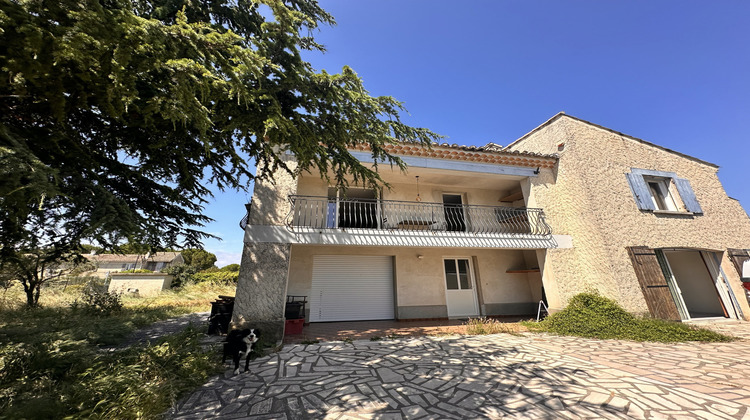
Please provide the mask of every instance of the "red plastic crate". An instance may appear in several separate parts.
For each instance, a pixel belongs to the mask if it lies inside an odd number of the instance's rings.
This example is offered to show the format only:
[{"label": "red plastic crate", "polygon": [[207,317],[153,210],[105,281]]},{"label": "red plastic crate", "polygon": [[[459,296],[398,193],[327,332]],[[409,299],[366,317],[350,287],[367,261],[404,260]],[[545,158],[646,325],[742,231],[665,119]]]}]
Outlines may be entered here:
[{"label": "red plastic crate", "polygon": [[285,330],[284,334],[286,335],[301,334],[303,329],[304,319],[288,319],[285,323]]}]

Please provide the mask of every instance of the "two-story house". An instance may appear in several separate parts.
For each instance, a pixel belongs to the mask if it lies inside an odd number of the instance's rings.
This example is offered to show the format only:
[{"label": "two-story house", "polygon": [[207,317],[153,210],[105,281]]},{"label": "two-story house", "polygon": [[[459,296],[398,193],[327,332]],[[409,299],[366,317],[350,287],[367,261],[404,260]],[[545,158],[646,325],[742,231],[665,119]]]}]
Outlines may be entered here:
[{"label": "two-story house", "polygon": [[[744,318],[750,312],[735,265],[741,263],[750,245],[750,220],[738,202],[728,197],[719,183],[714,165],[560,113],[509,146],[468,147],[443,144],[428,149],[407,142],[389,147],[408,164],[408,173],[379,167],[390,188],[375,191],[353,187],[343,192],[328,184],[317,173],[274,173],[274,182],[257,182],[245,225],[245,244],[233,318],[235,325],[252,322],[278,339],[283,331],[285,295],[308,295],[306,320],[312,322],[389,319],[417,319],[534,314],[539,300],[546,300],[552,310],[560,310],[575,293],[593,289],[618,301],[629,311],[675,320],[708,317]],[[351,150],[361,162],[372,162],[367,149]],[[286,156],[287,164],[294,168],[294,156]]]}]

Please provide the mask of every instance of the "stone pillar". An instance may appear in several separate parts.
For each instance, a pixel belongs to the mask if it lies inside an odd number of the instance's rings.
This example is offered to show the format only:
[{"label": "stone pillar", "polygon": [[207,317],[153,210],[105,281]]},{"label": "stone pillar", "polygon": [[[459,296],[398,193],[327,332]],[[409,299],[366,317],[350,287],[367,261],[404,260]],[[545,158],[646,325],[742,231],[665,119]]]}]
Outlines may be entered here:
[{"label": "stone pillar", "polygon": [[[279,344],[283,338],[284,328],[284,315],[291,244],[287,243],[268,243],[249,241],[250,235],[246,235],[232,319],[232,328],[243,328],[248,327],[261,329],[263,341]],[[297,178],[282,169],[274,173],[271,181],[256,181],[246,231],[250,231],[257,226],[283,226],[291,207],[287,196],[297,193]],[[293,172],[297,167],[296,160],[291,155],[284,155],[282,159]]]},{"label": "stone pillar", "polygon": [[244,246],[232,320],[232,328],[243,328],[247,327],[260,329],[263,340],[269,343],[280,343],[283,338],[284,328],[284,313],[286,297],[290,244],[276,243],[246,243]]}]

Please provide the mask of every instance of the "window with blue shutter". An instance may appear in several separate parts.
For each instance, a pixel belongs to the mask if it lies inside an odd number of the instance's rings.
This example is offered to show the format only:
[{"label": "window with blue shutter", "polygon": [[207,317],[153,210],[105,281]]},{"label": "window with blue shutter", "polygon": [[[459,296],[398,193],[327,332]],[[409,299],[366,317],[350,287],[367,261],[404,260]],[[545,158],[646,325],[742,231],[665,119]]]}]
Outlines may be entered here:
[{"label": "window with blue shutter", "polygon": [[698,202],[690,183],[687,179],[679,178],[673,178],[678,191],[682,199],[687,211],[690,212],[702,214],[703,212],[701,207]]},{"label": "window with blue shutter", "polygon": [[702,215],[702,209],[688,180],[677,176],[675,172],[669,172],[632,168],[630,173],[625,174],[637,205],[640,210],[653,211],[678,211],[670,186],[673,184],[684,206],[684,211]]}]

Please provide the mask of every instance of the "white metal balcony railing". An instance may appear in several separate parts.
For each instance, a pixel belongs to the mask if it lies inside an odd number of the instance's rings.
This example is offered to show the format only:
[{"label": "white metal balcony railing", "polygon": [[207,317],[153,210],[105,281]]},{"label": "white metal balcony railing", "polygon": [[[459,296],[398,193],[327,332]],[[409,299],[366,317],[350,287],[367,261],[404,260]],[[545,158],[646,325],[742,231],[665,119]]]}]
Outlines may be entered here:
[{"label": "white metal balcony railing", "polygon": [[419,231],[446,232],[482,234],[519,234],[551,236],[551,228],[545,221],[542,209],[495,206],[466,205],[363,199],[330,199],[325,197],[290,195],[291,210],[286,220],[287,227],[293,231],[332,229],[365,229]]}]

